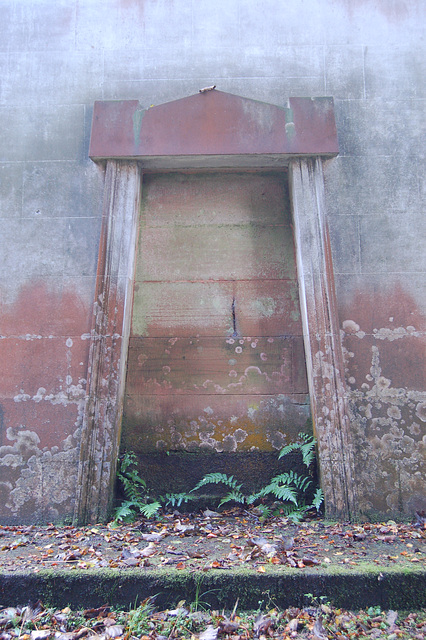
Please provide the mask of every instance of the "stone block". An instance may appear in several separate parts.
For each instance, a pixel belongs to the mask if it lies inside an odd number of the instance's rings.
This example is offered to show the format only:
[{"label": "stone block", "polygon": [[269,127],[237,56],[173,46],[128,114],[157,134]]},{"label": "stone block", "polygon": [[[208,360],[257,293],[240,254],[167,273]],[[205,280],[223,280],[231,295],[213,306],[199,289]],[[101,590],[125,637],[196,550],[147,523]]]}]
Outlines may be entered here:
[{"label": "stone block", "polygon": [[425,331],[426,327],[425,319],[426,289],[425,280],[423,274],[403,273],[384,273],[374,274],[369,273],[362,275],[336,275],[336,290],[339,307],[340,326],[349,334],[373,335],[377,333],[384,338],[396,338],[411,335],[412,330],[416,333]]},{"label": "stone block", "polygon": [[[7,437],[7,429],[11,428],[11,435],[16,429],[16,425],[20,425],[21,429],[32,432],[32,439],[37,441],[37,450],[33,453],[39,453],[43,450],[59,447],[64,440],[75,433],[79,425],[81,417],[81,407],[77,402],[61,403],[55,403],[49,400],[40,399],[40,394],[35,402],[32,398],[24,402],[16,402],[10,398],[1,398],[1,405],[4,411],[4,426],[3,437],[0,441],[0,446],[13,446],[13,441]],[[1,452],[0,454],[0,465],[1,463]]]},{"label": "stone block", "polygon": [[133,335],[148,336],[193,336],[198,335],[217,336],[231,336],[235,330],[241,335],[260,336],[301,335],[301,320],[296,286],[294,281],[268,281],[260,280],[237,282],[148,282],[135,284],[132,329]]},{"label": "stone block", "polygon": [[307,395],[278,395],[272,396],[252,395],[226,396],[216,394],[200,396],[179,396],[175,395],[135,396],[126,399],[123,422],[123,446],[138,453],[172,450],[193,452],[202,451],[220,453],[224,452],[257,450],[270,451],[281,448],[287,442],[295,439],[299,431],[304,430],[309,419],[310,411]]},{"label": "stone block", "polygon": [[293,241],[288,229],[282,226],[245,225],[239,226],[227,224],[208,228],[190,227],[160,228],[142,228],[139,243],[138,265],[135,278],[136,282],[149,281],[187,281],[259,279],[291,279],[295,277],[295,270]]},{"label": "stone block", "polygon": [[324,62],[325,70],[325,95],[332,95],[335,100],[359,100],[364,98],[364,51],[362,45],[342,46],[325,46]]},{"label": "stone block", "polygon": [[130,338],[126,395],[154,395],[183,394],[196,395],[215,394],[233,395],[248,394],[307,393],[306,381],[299,375],[292,376],[306,369],[303,351],[300,347],[301,337],[273,338],[213,338],[209,337],[187,338]]},{"label": "stone block", "polygon": [[218,336],[231,335],[234,331],[233,327],[232,310],[233,292],[232,283],[206,282],[190,283],[186,282],[176,283],[144,283],[142,287],[136,282],[135,287],[133,310],[132,331],[134,335],[154,337],[166,336],[171,337],[177,334],[181,336],[189,336],[201,335]]},{"label": "stone block", "polygon": [[[103,71],[102,56],[101,52],[93,52],[89,55],[79,52],[67,51],[52,53],[44,49],[40,51],[22,52],[11,52],[7,58],[7,69],[3,75],[0,97],[0,105],[23,107],[43,107],[50,105],[89,104],[102,97]],[[0,69],[2,65],[2,58],[0,54]]]},{"label": "stone block", "polygon": [[45,401],[53,405],[60,404],[67,405],[85,397],[85,379],[87,370],[88,342],[82,340],[75,336],[69,338],[26,334],[22,336],[5,337],[0,342],[0,347],[4,364],[0,377],[0,393],[6,397],[15,397],[17,402],[26,402],[31,397],[36,403]]},{"label": "stone block", "polygon": [[245,3],[240,6],[239,18],[240,24],[240,42],[246,46],[257,47],[259,54],[266,52],[269,48],[285,43],[295,45],[323,45],[327,23],[325,16],[324,5],[316,0],[312,1],[308,5],[297,2],[287,3],[286,5],[278,4],[273,0],[266,0],[262,5],[262,10],[254,3]]},{"label": "stone block", "polygon": [[426,371],[424,365],[426,353],[426,335],[413,332],[398,333],[388,329],[387,336],[383,330],[373,335],[368,335],[361,338],[354,335],[346,335],[343,341],[343,345],[349,354],[346,359],[346,376],[351,389],[361,391],[372,394],[372,401],[393,401],[396,405],[401,407],[408,403],[409,392],[415,391],[423,392],[426,382]]},{"label": "stone block", "polygon": [[417,159],[413,157],[401,158],[395,157],[371,157],[367,156],[351,157],[346,157],[337,158],[327,163],[325,174],[325,190],[327,210],[331,216],[336,214],[347,215],[374,216],[376,212],[394,212],[403,216],[408,212],[419,212],[419,191],[418,186]]},{"label": "stone block", "polygon": [[374,4],[357,3],[357,4],[342,2],[321,4],[323,19],[326,26],[324,30],[324,41],[328,44],[357,44],[377,46],[379,44],[393,46],[406,44],[407,33],[411,34],[412,40],[418,40],[422,33],[422,24],[424,24],[424,7],[421,2],[414,2],[409,5],[400,3],[390,3],[384,0]]},{"label": "stone block", "polygon": [[68,218],[65,231],[65,251],[64,274],[75,277],[81,276],[86,277],[95,277],[97,269],[97,256],[99,243],[101,220],[95,217],[80,217],[76,218]]},{"label": "stone block", "polygon": [[216,4],[204,3],[197,3],[192,5],[192,25],[191,42],[193,47],[202,50],[209,50],[228,46],[238,42],[240,33],[239,30],[239,12],[240,6],[236,3],[230,3],[225,0],[217,0]]},{"label": "stone block", "polygon": [[46,219],[22,219],[17,221],[3,221],[2,225],[3,229],[0,238],[0,248],[3,259],[0,268],[0,276],[15,279],[19,282],[24,274],[26,280],[38,277],[49,276],[62,276],[64,268],[65,220],[61,219],[50,220]]},{"label": "stone block", "polygon": [[266,225],[278,224],[290,226],[290,212],[287,173],[220,173],[187,174],[181,173],[145,174],[143,178],[142,197],[142,216],[143,224],[149,227],[163,226],[167,227],[217,225],[244,225],[258,223]]},{"label": "stone block", "polygon": [[369,215],[360,216],[359,222],[360,226],[360,244],[361,266],[362,271],[366,273],[395,272],[399,273],[410,272],[426,272],[426,258],[423,242],[418,243],[419,238],[426,238],[426,222],[423,214],[412,212],[404,212],[400,214],[384,211]]},{"label": "stone block", "polygon": [[55,337],[64,336],[64,340],[71,338],[85,336],[89,332],[92,318],[91,308],[93,303],[94,281],[89,279],[37,278],[33,282],[26,280],[25,284],[13,283],[8,290],[9,280],[5,277],[1,282],[0,288],[2,292],[1,305],[1,334],[7,336],[30,336]]},{"label": "stone block", "polygon": [[50,218],[54,217],[75,218],[79,217],[88,218],[98,215],[102,199],[103,176],[97,167],[92,163],[77,164],[73,162],[28,162],[24,165],[22,206],[24,218]]},{"label": "stone block", "polygon": [[0,160],[15,161],[29,160],[42,161],[68,160],[77,161],[82,157],[84,141],[84,105],[47,105],[46,106],[28,107],[24,106],[0,107],[0,116],[2,121],[3,133],[0,149]]},{"label": "stone block", "polygon": [[366,100],[336,100],[335,107],[340,154],[346,156],[385,156],[394,157],[399,163],[403,163],[415,156],[424,157],[424,147],[423,142],[426,130],[424,118],[424,110],[422,101],[410,99],[402,100],[385,100],[379,98]]},{"label": "stone block", "polygon": [[426,57],[426,51],[423,45],[419,42],[416,48],[412,42],[393,47],[383,43],[378,46],[371,45],[365,48],[365,90],[367,99],[383,98],[387,100],[400,100],[405,102],[411,99],[424,99],[426,95],[424,79],[426,71],[425,61]]},{"label": "stone block", "polygon": [[233,292],[235,323],[238,334],[244,336],[287,336],[302,335],[302,326],[298,293],[297,280],[265,280],[257,279],[252,281],[246,280],[233,283]]}]

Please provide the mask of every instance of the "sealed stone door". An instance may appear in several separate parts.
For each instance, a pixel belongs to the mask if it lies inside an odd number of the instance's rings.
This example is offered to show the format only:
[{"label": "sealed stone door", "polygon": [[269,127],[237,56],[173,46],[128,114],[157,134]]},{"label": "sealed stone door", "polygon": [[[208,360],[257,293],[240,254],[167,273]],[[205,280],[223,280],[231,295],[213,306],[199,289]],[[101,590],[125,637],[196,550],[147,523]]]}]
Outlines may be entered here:
[{"label": "sealed stone door", "polygon": [[246,480],[267,480],[277,455],[270,455],[306,428],[310,413],[286,172],[228,172],[207,173],[157,173],[144,175],[124,410],[122,447],[137,452],[147,481],[165,490],[190,487],[207,471],[219,470],[248,476]]}]

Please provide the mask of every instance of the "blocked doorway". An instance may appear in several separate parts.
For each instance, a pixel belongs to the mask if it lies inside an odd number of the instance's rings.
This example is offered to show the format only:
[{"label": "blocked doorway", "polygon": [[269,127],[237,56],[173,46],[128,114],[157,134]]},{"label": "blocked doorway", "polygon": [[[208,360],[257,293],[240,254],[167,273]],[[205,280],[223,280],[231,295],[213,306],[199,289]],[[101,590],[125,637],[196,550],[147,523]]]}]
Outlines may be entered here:
[{"label": "blocked doorway", "polygon": [[299,432],[311,429],[309,399],[288,188],[288,172],[281,171],[175,172],[145,174],[143,178],[141,210],[123,418],[122,447],[137,452],[145,479],[160,492],[190,489],[204,473],[220,470],[237,476],[252,488],[258,488],[280,466],[274,451],[297,438]]},{"label": "blocked doorway", "polygon": [[[334,285],[333,266],[324,195],[323,161],[339,153],[332,98],[289,98],[285,106],[276,106],[221,92],[214,89],[145,110],[137,100],[95,102],[89,154],[93,161],[105,168],[103,208],[86,397],[82,426],[74,520],[79,523],[96,522],[107,517],[110,511],[121,432],[132,313],[136,250],[140,211],[142,174],[165,171],[256,171],[288,170],[301,315],[312,418],[318,442],[321,485],[324,491],[326,512],[329,517],[349,519],[357,515],[357,498],[354,477],[353,447]],[[225,457],[215,454],[217,463]],[[163,474],[171,472],[164,466]]]}]

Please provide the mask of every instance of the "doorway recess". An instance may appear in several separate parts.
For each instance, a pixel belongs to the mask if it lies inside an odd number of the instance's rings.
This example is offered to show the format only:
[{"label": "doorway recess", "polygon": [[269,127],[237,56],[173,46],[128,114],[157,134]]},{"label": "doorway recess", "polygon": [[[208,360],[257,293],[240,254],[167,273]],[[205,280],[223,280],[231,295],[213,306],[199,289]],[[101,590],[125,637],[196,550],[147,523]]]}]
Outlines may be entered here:
[{"label": "doorway recess", "polygon": [[[343,373],[343,362],[336,308],[332,262],[323,192],[322,158],[334,157],[338,151],[332,98],[290,98],[285,109],[214,90],[144,110],[138,101],[95,102],[90,149],[91,160],[105,165],[104,201],[86,407],[83,423],[75,520],[83,523],[108,517],[122,426],[127,366],[143,377],[143,385],[155,385],[157,408],[170,388],[171,361],[176,366],[174,388],[181,397],[190,389],[197,416],[199,411],[196,389],[209,381],[205,368],[215,360],[216,385],[224,389],[233,375],[250,392],[246,371],[256,374],[256,358],[275,358],[259,340],[282,339],[279,353],[284,362],[292,360],[281,334],[259,336],[254,348],[245,344],[253,331],[243,325],[251,313],[240,314],[241,306],[248,303],[241,284],[252,279],[241,271],[243,259],[231,264],[232,251],[228,250],[227,280],[216,295],[191,291],[188,300],[216,300],[217,322],[222,324],[220,341],[225,331],[228,347],[246,349],[248,361],[243,373],[214,335],[202,336],[199,327],[189,326],[179,335],[161,335],[161,314],[153,321],[161,287],[169,286],[169,294],[179,300],[181,285],[193,280],[207,284],[207,272],[219,274],[208,286],[214,286],[224,280],[220,258],[203,273],[203,248],[215,241],[223,248],[228,242],[252,252],[254,264],[264,251],[265,259],[254,268],[266,293],[269,280],[276,280],[277,271],[285,272],[285,263],[271,238],[265,240],[268,251],[255,244],[263,233],[237,225],[223,233],[216,223],[214,235],[205,234],[205,220],[179,229],[151,223],[151,244],[139,262],[137,245],[141,205],[162,182],[169,184],[169,197],[177,181],[185,182],[187,193],[201,193],[193,184],[203,176],[202,192],[208,193],[216,178],[216,190],[238,176],[239,186],[230,187],[230,194],[249,192],[248,180],[264,179],[267,190],[288,172],[300,311],[300,333],[303,337],[311,411],[318,443],[321,480],[328,515],[347,519],[356,513],[356,499],[353,483],[353,456]],[[176,253],[174,266],[174,294],[170,288],[170,272],[158,275],[168,261],[158,260],[152,247],[172,253],[177,232],[183,236],[178,245],[189,247],[188,237],[192,235],[192,246],[201,247],[196,276],[189,274],[193,251],[184,259]],[[294,382],[276,362],[269,373],[257,382],[257,390],[269,378],[268,396],[294,392]],[[197,377],[197,358],[189,369],[195,374],[192,379],[178,375],[184,358],[199,355],[205,348],[210,355],[200,358],[204,368]],[[161,342],[179,337],[186,348],[173,359],[169,345]],[[204,260],[214,260],[214,250],[204,252]],[[133,308],[134,289],[144,289],[140,300],[137,293]],[[126,417],[132,413],[131,401],[126,402]],[[157,294],[150,297],[147,292],[156,284]],[[181,283],[176,282],[176,269],[182,272]],[[276,309],[282,293],[270,304]],[[296,352],[297,338],[292,337],[292,349]],[[136,341],[147,337],[142,348]],[[282,304],[281,322],[286,313]],[[203,344],[190,342],[204,338]]]}]

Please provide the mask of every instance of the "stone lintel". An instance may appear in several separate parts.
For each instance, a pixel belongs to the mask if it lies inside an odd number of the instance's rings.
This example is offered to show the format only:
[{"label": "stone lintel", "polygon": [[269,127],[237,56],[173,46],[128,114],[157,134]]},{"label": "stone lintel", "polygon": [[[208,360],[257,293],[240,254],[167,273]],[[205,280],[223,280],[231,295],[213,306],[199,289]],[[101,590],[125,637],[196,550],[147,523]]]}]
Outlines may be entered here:
[{"label": "stone lintel", "polygon": [[214,90],[145,109],[137,100],[95,102],[89,154],[93,160],[100,161],[109,158],[132,158],[141,161],[144,169],[179,169],[186,168],[255,167],[282,166],[288,163],[289,157],[318,155],[330,157],[338,154],[338,148],[333,99],[329,97],[307,98],[289,98],[286,108],[273,105]]}]

